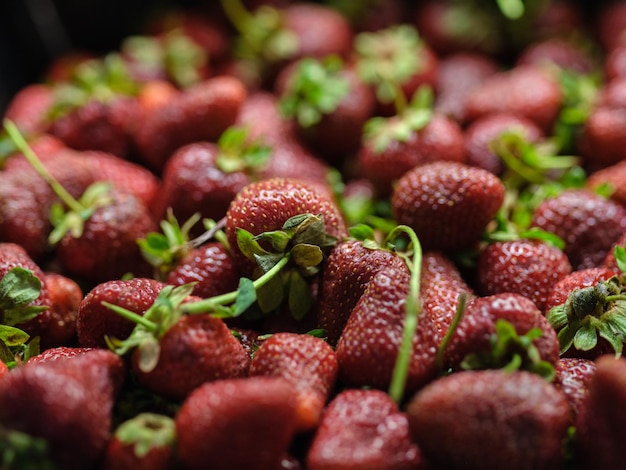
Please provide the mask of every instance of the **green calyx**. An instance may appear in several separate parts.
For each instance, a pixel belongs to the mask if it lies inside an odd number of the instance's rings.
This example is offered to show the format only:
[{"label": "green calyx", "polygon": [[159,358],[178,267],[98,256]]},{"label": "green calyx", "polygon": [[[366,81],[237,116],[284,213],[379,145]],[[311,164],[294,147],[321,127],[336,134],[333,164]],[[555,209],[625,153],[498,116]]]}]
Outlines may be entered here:
[{"label": "green calyx", "polygon": [[148,412],[144,412],[120,424],[113,435],[122,443],[133,447],[135,455],[139,458],[143,458],[153,449],[155,449],[173,446],[176,434],[174,420],[170,417],[165,415]]},{"label": "green calyx", "polygon": [[599,337],[607,341],[613,349],[617,357],[622,356],[623,346],[626,336],[626,298],[621,281],[617,275],[608,280],[599,282],[595,285],[574,290],[568,297],[564,304],[552,308],[547,314],[547,318],[550,323],[558,332],[561,354],[563,354],[573,347],[581,351],[589,351],[597,346]]},{"label": "green calyx", "polygon": [[264,143],[261,138],[255,139],[250,139],[249,134],[249,129],[242,126],[230,126],[221,135],[217,143],[219,149],[219,153],[216,159],[216,166],[222,171],[226,173],[231,173],[239,171],[255,176],[267,163],[272,153],[272,148]]},{"label": "green calyx", "polygon": [[56,470],[56,466],[51,459],[49,445],[45,439],[27,434],[19,431],[6,429],[0,426],[0,468],[10,470]]},{"label": "green calyx", "polygon": [[308,128],[318,123],[324,115],[334,112],[350,90],[349,82],[342,74],[344,64],[339,56],[329,56],[321,60],[313,58],[305,58],[299,61],[287,84],[286,89],[280,99],[280,110],[285,117],[295,119],[301,127]]}]

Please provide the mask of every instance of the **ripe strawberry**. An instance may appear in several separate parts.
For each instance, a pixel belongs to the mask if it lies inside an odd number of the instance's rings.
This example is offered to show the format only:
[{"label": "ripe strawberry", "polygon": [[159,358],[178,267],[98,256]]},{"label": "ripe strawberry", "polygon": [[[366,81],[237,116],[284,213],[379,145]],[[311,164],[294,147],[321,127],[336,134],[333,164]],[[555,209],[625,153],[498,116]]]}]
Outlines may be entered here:
[{"label": "ripe strawberry", "polygon": [[332,345],[336,344],[351,313],[374,275],[381,270],[390,266],[401,268],[405,265],[405,261],[396,254],[388,250],[368,247],[360,240],[346,240],[337,244],[329,255],[322,272],[322,279],[317,316],[318,327],[323,329],[328,342]]},{"label": "ripe strawberry", "polygon": [[135,417],[122,423],[117,427],[108,444],[102,466],[103,470],[167,470],[173,468],[175,433],[175,425],[173,419],[164,415],[152,413],[140,413]]},{"label": "ripe strawberry", "polygon": [[74,344],[76,340],[76,326],[79,307],[83,299],[83,291],[79,284],[72,279],[59,273],[49,272],[44,272],[44,281],[47,288],[50,301],[50,321],[41,337],[41,348],[46,349],[55,346],[68,346]]},{"label": "ripe strawberry", "polygon": [[604,261],[603,266],[608,268],[614,270],[615,273],[619,275],[622,271],[619,267],[615,250],[618,247],[626,247],[626,232],[615,242],[613,246],[609,251]]},{"label": "ripe strawberry", "polygon": [[561,69],[580,74],[589,74],[593,72],[596,66],[590,54],[580,46],[571,41],[557,37],[548,37],[534,42],[528,45],[521,51],[516,60],[516,65],[534,65],[538,66],[555,65]]},{"label": "ripe strawberry", "polygon": [[[342,383],[355,387],[369,386],[380,389],[387,389],[390,385],[397,354],[402,339],[406,300],[409,292],[410,274],[406,265],[402,267],[389,266],[378,271],[367,285],[361,297],[355,306],[337,343],[336,352],[339,368],[339,377]],[[419,315],[417,330],[413,337],[405,390],[410,393],[434,378],[436,373],[435,354],[437,346],[433,323],[430,315]]]},{"label": "ripe strawberry", "polygon": [[97,285],[86,294],[79,307],[76,326],[79,345],[85,347],[96,347],[105,348],[107,344],[104,337],[123,339],[128,337],[133,330],[134,324],[118,315],[102,304],[103,301],[113,303],[138,314],[142,315],[155,301],[164,284],[155,280],[147,278],[135,278],[127,280],[109,280]]},{"label": "ripe strawberry", "polygon": [[598,11],[593,26],[593,31],[597,36],[598,40],[604,51],[609,52],[623,44],[622,32],[626,27],[626,4],[621,1],[616,1],[601,6]]},{"label": "ripe strawberry", "polygon": [[80,355],[95,349],[93,348],[88,348],[72,346],[57,346],[45,350],[29,358],[27,363],[45,362],[54,361],[61,359],[68,359]]},{"label": "ripe strawberry", "polygon": [[619,161],[619,162],[593,172],[586,178],[585,186],[591,190],[599,189],[604,186],[608,186],[610,189],[610,198],[621,205],[626,207],[626,161]]},{"label": "ripe strawberry", "polygon": [[175,417],[178,459],[190,470],[205,469],[208,461],[215,470],[236,468],[259,469],[278,468],[294,436],[296,421],[296,392],[286,380],[275,377],[251,377],[251,378],[219,380],[202,385],[193,391],[184,402]]},{"label": "ripe strawberry", "polygon": [[623,469],[622,446],[624,439],[624,424],[626,420],[623,404],[626,399],[624,392],[626,385],[626,365],[624,359],[607,356],[602,356],[596,362],[596,369],[589,381],[588,395],[579,412],[576,423],[576,457],[581,469]]},{"label": "ripe strawberry", "polygon": [[490,469],[559,468],[563,461],[563,441],[571,421],[569,405],[564,395],[551,384],[535,374],[524,371],[510,372],[499,370],[457,372],[428,384],[413,397],[407,408],[411,434],[427,460],[437,468]]},{"label": "ripe strawberry", "polygon": [[[529,370],[544,376],[552,376],[554,368],[559,358],[559,343],[555,332],[542,313],[530,299],[515,293],[503,293],[473,299],[469,301],[462,317],[453,333],[445,350],[446,365],[454,370],[462,368],[482,369],[487,368],[501,368],[515,364],[520,369]],[[503,321],[508,323],[508,327],[504,327]]]},{"label": "ripe strawberry", "polygon": [[501,158],[492,147],[493,142],[505,133],[514,132],[518,133],[528,142],[535,143],[544,137],[543,131],[531,120],[517,115],[504,113],[494,113],[478,118],[467,127],[465,134],[465,146],[468,164],[483,168],[497,175],[502,175],[505,169],[505,165]]},{"label": "ripe strawberry", "polygon": [[346,229],[343,217],[334,201],[314,186],[299,180],[283,178],[275,178],[251,183],[243,188],[237,195],[227,211],[225,231],[232,250],[234,261],[244,274],[249,273],[254,269],[252,262],[242,253],[237,244],[237,229],[244,229],[255,235],[280,229],[286,220],[301,214],[320,214],[328,234],[338,239],[346,235]]},{"label": "ripe strawberry", "polygon": [[4,118],[12,120],[22,132],[30,136],[44,133],[48,130],[49,124],[46,120],[47,113],[53,102],[53,90],[51,86],[46,84],[32,84],[23,87],[13,96],[8,104],[4,113]]},{"label": "ripe strawberry", "polygon": [[601,265],[613,243],[626,231],[626,209],[622,206],[613,201],[605,199],[585,189],[569,189],[555,196],[542,201],[535,210],[532,217],[531,226],[553,233],[563,239],[565,243],[564,251],[567,255],[574,270],[582,269]]},{"label": "ripe strawberry", "polygon": [[563,357],[559,359],[556,367],[555,386],[561,390],[566,396],[570,404],[574,418],[578,415],[588,394],[589,385],[596,370],[596,364],[592,360],[580,358]]},{"label": "ripe strawberry", "polygon": [[336,356],[331,346],[323,340],[310,335],[284,332],[271,335],[268,339],[264,340],[254,355],[250,364],[249,376],[272,376],[284,378],[297,390],[296,421],[296,427],[298,431],[309,431],[315,429],[318,425],[329,396],[334,387],[338,368]]},{"label": "ripe strawberry", "polygon": [[0,421],[9,434],[22,433],[22,438],[29,438],[33,446],[37,439],[45,445],[45,453],[56,468],[73,469],[93,468],[102,456],[109,440],[113,405],[124,376],[124,367],[121,359],[111,352],[104,350],[92,350],[70,357],[60,358],[50,361],[29,363],[14,370],[0,381]]},{"label": "ripe strawberry", "polygon": [[603,69],[606,79],[609,82],[626,75],[626,47],[621,45],[611,50],[606,56],[604,60]]},{"label": "ripe strawberry", "polygon": [[158,173],[162,171],[166,162],[174,151],[186,144],[202,141],[215,141],[225,129],[234,123],[240,107],[247,93],[242,83],[237,78],[223,76],[208,79],[185,90],[154,112],[147,114],[140,123],[134,137],[140,156],[147,166]]},{"label": "ripe strawberry", "polygon": [[455,162],[435,162],[419,166],[407,172],[398,182],[394,190],[391,200],[395,220],[414,229],[425,251],[436,249],[448,252],[453,252],[471,248],[477,243],[489,222],[494,218],[504,199],[504,186],[496,176],[485,170]]},{"label": "ripe strawberry", "polygon": [[[466,111],[468,120],[473,121],[485,115],[500,112],[519,115],[532,121],[536,124],[546,133],[550,132],[563,103],[562,91],[556,79],[551,75],[536,66],[519,66],[507,71],[500,72],[489,77],[469,94],[466,104]],[[532,89],[532,93],[527,92]]]},{"label": "ripe strawberry", "polygon": [[477,265],[477,272],[478,290],[484,295],[490,295],[508,292],[521,294],[533,301],[538,308],[543,311],[546,300],[555,283],[571,272],[572,268],[565,253],[558,248],[544,241],[529,239],[519,239],[507,241],[497,242],[488,245],[480,252]]},{"label": "ripe strawberry", "polygon": [[137,240],[156,230],[156,224],[146,206],[131,193],[126,193],[114,188],[107,194],[111,198],[109,203],[96,208],[84,225],[82,233],[78,238],[67,232],[56,247],[56,256],[63,268],[68,273],[93,282],[100,282],[121,277],[125,274],[132,273],[139,276],[150,274],[150,268],[142,256]]},{"label": "ripe strawberry", "polygon": [[349,389],[340,392],[327,407],[321,423],[314,436],[306,456],[306,468],[313,470],[333,468],[370,468],[394,470],[407,469],[423,469],[428,468],[418,448],[410,439],[407,416],[398,410],[398,406],[389,395],[377,390],[367,390]]},{"label": "ripe strawberry", "polygon": [[483,80],[499,71],[497,62],[486,55],[476,52],[458,52],[440,58],[437,77],[435,86],[436,92],[435,111],[439,113],[450,117],[459,123],[463,123],[467,120],[465,110],[467,97],[472,90],[481,84]]}]

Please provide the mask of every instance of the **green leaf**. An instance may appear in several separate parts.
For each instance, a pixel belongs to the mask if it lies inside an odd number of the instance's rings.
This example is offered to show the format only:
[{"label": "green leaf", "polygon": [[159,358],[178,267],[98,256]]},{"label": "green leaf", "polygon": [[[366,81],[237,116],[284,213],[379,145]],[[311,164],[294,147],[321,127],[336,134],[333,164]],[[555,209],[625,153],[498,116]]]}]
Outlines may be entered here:
[{"label": "green leaf", "polygon": [[615,352],[616,356],[618,357],[622,355],[624,338],[623,334],[613,329],[611,322],[603,323],[605,322],[599,322],[597,329],[598,335],[608,341],[611,346]]},{"label": "green leaf", "polygon": [[320,246],[301,243],[294,246],[291,251],[293,260],[295,264],[306,268],[315,267],[322,263],[324,256]]},{"label": "green leaf", "polygon": [[31,270],[18,266],[7,271],[0,281],[0,307],[4,309],[13,308],[26,305],[32,302],[38,298],[40,294],[42,285],[40,280]]},{"label": "green leaf", "polygon": [[256,239],[254,235],[245,229],[237,228],[236,231],[236,236],[237,244],[241,252],[249,259],[255,261],[257,256],[268,255],[269,253],[260,246]]},{"label": "green leaf", "polygon": [[276,231],[264,232],[254,237],[257,242],[269,242],[274,250],[280,253],[284,253],[287,248],[288,243],[290,242],[292,237],[289,234],[282,230],[278,230]]},{"label": "green leaf", "polygon": [[591,322],[587,322],[579,328],[574,335],[574,339],[573,343],[575,348],[580,351],[588,351],[594,348],[597,344],[597,331],[596,327],[591,324]]},{"label": "green leaf", "polygon": [[292,271],[289,276],[288,293],[288,302],[290,311],[293,317],[297,320],[302,320],[310,310],[314,302],[309,284],[306,281],[298,272]]},{"label": "green leaf", "polygon": [[139,358],[138,365],[140,370],[145,373],[149,373],[155,369],[158,363],[160,354],[160,344],[158,339],[153,336],[146,336],[143,341],[142,340],[138,346]]},{"label": "green leaf", "polygon": [[617,265],[621,272],[626,273],[626,249],[624,246],[618,245],[614,247],[614,253],[616,260]]},{"label": "green leaf", "polygon": [[5,325],[0,325],[0,342],[4,343],[7,347],[12,348],[25,344],[29,339],[30,335],[20,329],[11,326]]},{"label": "green leaf", "polygon": [[269,253],[264,255],[255,255],[255,260],[263,272],[267,272],[271,270],[285,255],[281,253],[275,254]]},{"label": "green leaf", "polygon": [[238,316],[244,313],[257,299],[257,295],[256,290],[252,281],[248,278],[242,277],[239,282],[238,289],[237,297],[234,306],[233,316]]},{"label": "green leaf", "polygon": [[285,288],[283,284],[282,276],[275,276],[256,291],[257,298],[257,302],[262,312],[266,314],[275,310],[281,305],[285,297]]},{"label": "green leaf", "polygon": [[0,341],[0,361],[9,366],[9,364],[14,364],[15,362],[15,354],[10,349],[4,342]]},{"label": "green leaf", "polygon": [[368,240],[374,240],[375,236],[374,229],[370,225],[364,224],[358,224],[353,226],[349,227],[349,233],[351,237],[361,241]]}]

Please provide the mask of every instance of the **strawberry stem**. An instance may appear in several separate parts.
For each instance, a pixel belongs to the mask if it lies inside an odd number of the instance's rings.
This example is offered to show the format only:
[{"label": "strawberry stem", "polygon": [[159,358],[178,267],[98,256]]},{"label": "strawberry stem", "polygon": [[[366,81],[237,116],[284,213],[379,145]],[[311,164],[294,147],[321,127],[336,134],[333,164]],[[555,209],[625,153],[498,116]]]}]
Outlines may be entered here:
[{"label": "strawberry stem", "polygon": [[248,28],[248,26],[254,19],[253,15],[246,9],[241,0],[221,0],[221,5],[226,15],[231,22],[240,33],[245,33]]},{"label": "strawberry stem", "polygon": [[445,351],[464,314],[468,296],[466,292],[462,292],[459,296],[456,311],[451,323],[444,336],[438,348],[436,359],[436,365],[438,370],[441,371],[443,367],[443,360]]},{"label": "strawberry stem", "polygon": [[122,317],[131,321],[136,324],[139,324],[151,332],[155,332],[157,329],[157,324],[151,321],[136,313],[124,308],[114,304],[104,301],[102,301],[102,305],[106,306]]},{"label": "strawberry stem", "polygon": [[77,213],[81,213],[85,209],[49,172],[38,157],[31,148],[20,132],[15,124],[9,119],[5,119],[3,123],[6,131],[18,149],[22,152],[24,156],[39,175],[53,190],[58,197],[73,211]]},{"label": "strawberry stem", "polygon": [[401,402],[403,396],[411,358],[412,354],[412,346],[413,338],[417,329],[418,319],[421,308],[419,300],[422,258],[422,252],[421,245],[416,234],[410,227],[403,225],[399,225],[390,233],[387,239],[392,240],[401,232],[405,233],[409,238],[414,250],[411,267],[411,276],[408,295],[406,299],[404,324],[402,340],[398,352],[388,393],[397,403]]}]

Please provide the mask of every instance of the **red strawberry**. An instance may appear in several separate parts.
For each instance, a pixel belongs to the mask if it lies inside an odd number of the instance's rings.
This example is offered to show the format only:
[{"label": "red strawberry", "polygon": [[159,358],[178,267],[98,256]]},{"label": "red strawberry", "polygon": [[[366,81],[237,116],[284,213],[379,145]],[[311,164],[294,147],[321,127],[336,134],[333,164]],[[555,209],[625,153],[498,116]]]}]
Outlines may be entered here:
[{"label": "red strawberry", "polygon": [[53,88],[46,84],[32,84],[22,87],[11,99],[4,113],[4,118],[12,120],[22,132],[30,136],[43,133],[47,131],[49,124],[46,119],[47,113],[53,102]]},{"label": "red strawberry", "polygon": [[[445,351],[447,366],[455,370],[466,368],[501,368],[519,361],[518,368],[528,370],[546,376],[553,376],[553,368],[545,369],[548,365],[555,366],[559,358],[559,343],[555,332],[542,313],[531,300],[519,294],[511,293],[503,293],[479,298],[469,301],[462,317],[452,335]],[[503,326],[502,321],[507,322],[509,327]],[[526,337],[529,344],[521,337]]]},{"label": "red strawberry", "polygon": [[419,166],[407,172],[398,182],[394,190],[391,201],[395,219],[398,223],[407,225],[414,229],[425,250],[437,249],[449,252],[453,252],[473,247],[479,240],[488,223],[494,218],[504,199],[504,186],[496,176],[486,170],[454,162],[437,162]]},{"label": "red strawberry", "polygon": [[575,449],[578,463],[581,469],[625,469],[622,455],[622,445],[626,437],[624,433],[626,420],[626,416],[623,405],[626,399],[624,392],[626,388],[626,361],[622,358],[603,356],[596,361],[596,370],[589,382],[588,395],[579,412],[576,423],[576,444]]},{"label": "red strawberry", "polygon": [[59,346],[47,349],[29,358],[27,363],[57,361],[55,360],[71,358],[81,355],[94,349],[94,348],[77,347],[67,346]]},{"label": "red strawberry", "polygon": [[135,417],[120,424],[116,429],[108,445],[102,466],[103,470],[167,470],[173,468],[175,433],[175,425],[173,419],[164,415],[149,413],[140,413]]},{"label": "red strawberry", "polygon": [[135,278],[128,280],[109,280],[95,286],[83,299],[79,307],[76,326],[79,346],[88,347],[107,347],[105,337],[124,339],[133,331],[134,324],[118,315],[102,304],[103,301],[116,304],[137,314],[142,315],[155,301],[164,284],[155,280],[146,278]]},{"label": "red strawberry", "polygon": [[466,111],[468,120],[473,121],[480,117],[497,112],[502,112],[519,115],[532,121],[540,127],[546,133],[550,132],[563,103],[562,93],[556,78],[536,66],[518,66],[508,71],[500,72],[489,77],[469,94],[466,104]]},{"label": "red strawberry", "polygon": [[298,180],[282,178],[274,178],[249,184],[240,191],[229,207],[226,217],[226,225],[225,230],[237,266],[245,273],[251,272],[254,268],[251,261],[246,258],[237,246],[237,229],[244,229],[255,235],[280,229],[289,218],[306,213],[321,215],[328,234],[339,239],[347,234],[343,217],[334,201],[326,194],[309,184]]},{"label": "red strawberry", "polygon": [[534,65],[539,66],[554,65],[564,70],[581,74],[589,74],[594,71],[595,65],[591,56],[581,47],[570,41],[557,37],[549,37],[534,42],[523,49],[518,56],[516,61],[516,65]]},{"label": "red strawberry", "polygon": [[508,241],[496,242],[488,245],[480,252],[477,266],[478,288],[483,295],[490,295],[508,292],[521,294],[533,301],[538,308],[543,311],[546,300],[555,283],[571,272],[572,268],[565,253],[558,248],[543,241],[530,239],[519,239]]},{"label": "red strawberry", "polygon": [[46,329],[41,338],[41,346],[43,350],[53,346],[67,346],[75,343],[76,339],[76,326],[79,307],[83,299],[83,291],[79,284],[69,277],[57,273],[49,272],[44,272],[44,281],[48,290],[50,301],[50,321]]},{"label": "red strawberry", "polygon": [[535,210],[532,217],[531,225],[555,234],[562,238],[565,242],[564,251],[567,255],[574,270],[592,267],[600,265],[615,241],[626,231],[626,208],[613,201],[605,199],[585,189],[571,189],[562,192],[557,196],[543,200]]},{"label": "red strawberry", "polygon": [[623,271],[619,267],[615,251],[615,248],[620,247],[626,247],[626,233],[624,233],[615,243],[608,253],[604,261],[603,266],[607,267],[615,271],[615,273],[619,275]]},{"label": "red strawberry", "polygon": [[34,362],[15,369],[0,380],[0,421],[8,433],[22,433],[34,440],[40,438],[45,446],[45,453],[56,468],[75,469],[93,468],[103,455],[110,437],[113,404],[123,380],[124,368],[121,359],[111,352],[104,350],[91,350],[77,355],[44,362]]},{"label": "red strawberry", "polygon": [[617,47],[623,45],[623,39],[622,34],[626,26],[626,4],[622,1],[616,1],[602,5],[599,9],[596,15],[595,21],[593,25],[593,29],[598,38],[599,43],[606,52],[610,52]]},{"label": "red strawberry", "polygon": [[401,268],[405,265],[405,261],[399,256],[388,250],[366,247],[362,241],[354,240],[347,240],[337,244],[330,254],[323,268],[321,289],[317,311],[317,317],[318,327],[323,329],[329,343],[335,345],[353,309],[365,290],[368,284],[376,273],[390,266]]},{"label": "red strawberry", "polygon": [[610,189],[610,198],[626,208],[626,161],[623,160],[609,166],[598,170],[590,174],[587,178],[585,183],[586,187],[593,191],[607,185]]},{"label": "red strawberry", "polygon": [[574,418],[578,415],[588,394],[589,385],[596,370],[596,363],[590,360],[581,358],[561,357],[558,362],[556,369],[555,384],[566,396],[570,404]]},{"label": "red strawberry", "polygon": [[626,47],[620,45],[609,52],[604,59],[604,73],[608,82],[626,75]]},{"label": "red strawberry", "polygon": [[161,172],[166,162],[174,151],[186,144],[202,141],[215,141],[225,129],[234,123],[239,109],[245,98],[247,93],[242,83],[236,78],[223,76],[208,79],[186,90],[153,112],[147,114],[139,124],[134,138],[142,159],[153,171]]},{"label": "red strawberry", "polygon": [[510,372],[499,370],[457,372],[433,382],[422,389],[412,398],[407,408],[411,434],[427,460],[437,468],[490,469],[560,468],[563,462],[563,442],[571,421],[569,405],[564,395],[551,384],[535,374],[524,371]]},{"label": "red strawberry", "polygon": [[296,419],[296,427],[298,431],[308,431],[316,428],[319,423],[323,411],[329,396],[334,387],[338,368],[337,359],[333,350],[324,340],[310,335],[284,332],[271,335],[268,339],[264,340],[254,355],[250,364],[249,376],[274,376],[283,378],[293,385],[297,392]]},{"label": "red strawberry", "polygon": [[435,87],[436,91],[435,112],[449,116],[459,123],[464,123],[466,119],[465,105],[467,97],[472,90],[481,84],[483,80],[499,71],[497,62],[486,55],[475,52],[460,52],[444,56],[440,59]]},{"label": "red strawberry", "polygon": [[293,438],[296,422],[296,392],[286,380],[275,377],[251,377],[253,378],[221,380],[204,384],[193,391],[183,403],[175,418],[176,426],[178,457],[189,470],[205,469],[208,461],[215,470],[240,468],[265,470],[278,467]]},{"label": "red strawberry", "polygon": [[313,470],[336,468],[371,468],[391,470],[410,469],[428,469],[419,449],[410,439],[407,416],[400,412],[396,403],[386,393],[375,390],[366,390],[348,389],[339,393],[328,406],[319,427],[316,432],[306,456],[306,468]]},{"label": "red strawberry", "polygon": [[465,134],[465,146],[468,164],[483,168],[497,175],[502,175],[506,165],[492,147],[492,143],[502,135],[511,132],[519,133],[527,142],[535,143],[544,137],[543,131],[533,122],[529,119],[512,114],[500,113],[494,113],[478,118],[467,127]]}]

